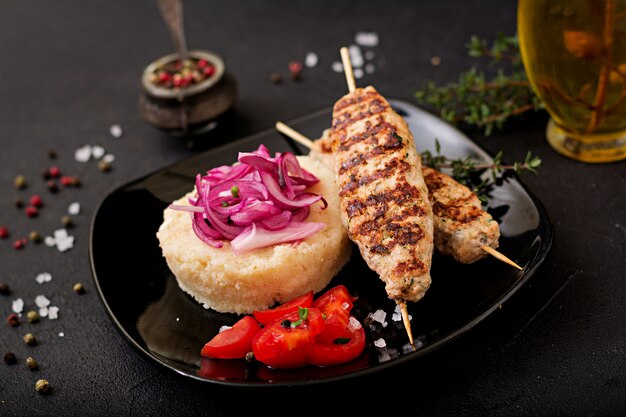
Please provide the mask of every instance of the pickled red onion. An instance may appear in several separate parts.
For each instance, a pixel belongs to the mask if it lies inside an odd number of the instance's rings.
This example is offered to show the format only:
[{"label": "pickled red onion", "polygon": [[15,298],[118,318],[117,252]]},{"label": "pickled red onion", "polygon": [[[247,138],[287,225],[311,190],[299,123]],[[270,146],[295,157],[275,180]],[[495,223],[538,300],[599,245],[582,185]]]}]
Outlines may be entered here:
[{"label": "pickled red onion", "polygon": [[312,205],[321,201],[324,209],[328,206],[322,196],[305,190],[319,182],[317,177],[301,167],[295,155],[291,153],[277,153],[271,158],[269,151],[263,144],[255,152],[239,153],[238,163],[230,166],[221,166],[207,171],[205,175],[196,175],[195,196],[188,199],[189,205],[171,204],[170,209],[190,212],[193,232],[205,243],[216,248],[222,248],[225,241],[231,241],[231,249],[238,254],[252,250],[284,243],[300,241],[316,233],[324,227],[324,223],[305,222]]}]

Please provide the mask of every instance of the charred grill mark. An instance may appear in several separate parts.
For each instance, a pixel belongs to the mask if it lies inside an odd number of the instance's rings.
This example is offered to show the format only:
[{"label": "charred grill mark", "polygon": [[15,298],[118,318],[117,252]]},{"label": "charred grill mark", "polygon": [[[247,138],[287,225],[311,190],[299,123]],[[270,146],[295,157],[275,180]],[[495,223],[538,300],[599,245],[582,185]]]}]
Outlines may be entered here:
[{"label": "charred grill mark", "polygon": [[464,224],[470,223],[482,217],[484,210],[474,206],[453,205],[451,204],[447,205],[437,201],[432,205],[433,212],[436,216],[452,220]]},{"label": "charred grill mark", "polygon": [[389,110],[389,107],[379,98],[375,99],[371,99],[368,106],[362,106],[366,109],[355,113],[348,111],[346,111],[333,118],[332,127],[335,130],[339,130],[358,121],[383,113]]},{"label": "charred grill mark", "polygon": [[364,92],[363,94],[347,96],[341,99],[335,104],[333,112],[338,112],[350,106],[361,103],[370,99],[379,95],[377,94],[379,93],[371,91],[372,92]]},{"label": "charred grill mark", "polygon": [[426,265],[415,257],[414,250],[413,253],[409,260],[403,262],[399,262],[397,266],[393,269],[393,273],[397,276],[418,276],[426,273],[428,269]]},{"label": "charred grill mark", "polygon": [[352,180],[342,187],[339,193],[339,195],[343,197],[359,188],[371,183],[382,178],[390,177],[392,174],[396,173],[400,174],[408,171],[411,167],[409,163],[403,160],[397,158],[393,158],[382,168],[375,171],[371,174],[362,176],[358,181]]}]

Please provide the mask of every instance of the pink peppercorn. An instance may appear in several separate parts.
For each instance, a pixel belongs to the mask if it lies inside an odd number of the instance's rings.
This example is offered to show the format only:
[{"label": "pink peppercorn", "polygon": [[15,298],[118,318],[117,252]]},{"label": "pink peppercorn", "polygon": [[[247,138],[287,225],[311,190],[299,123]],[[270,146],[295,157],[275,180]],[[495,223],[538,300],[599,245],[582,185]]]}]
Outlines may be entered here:
[{"label": "pink peppercorn", "polygon": [[40,196],[36,194],[32,196],[31,195],[30,201],[29,199],[31,205],[35,207],[41,207],[43,204],[43,202]]},{"label": "pink peppercorn", "polygon": [[37,216],[38,215],[38,211],[36,207],[34,206],[28,206],[25,210],[25,212],[27,216],[32,218]]},{"label": "pink peppercorn", "polygon": [[8,228],[3,226],[1,227],[0,228],[0,238],[4,239],[8,238],[10,234]]},{"label": "pink peppercorn", "polygon": [[208,66],[204,68],[203,69],[202,71],[205,76],[208,77],[212,76],[215,72],[215,67],[213,66]]},{"label": "pink peppercorn", "polygon": [[22,240],[20,239],[14,241],[13,246],[14,249],[19,250],[23,248],[24,246],[24,244]]},{"label": "pink peppercorn", "polygon": [[51,178],[58,178],[61,174],[61,173],[60,169],[56,166],[53,166],[49,168],[49,174]]},{"label": "pink peppercorn", "polygon": [[208,66],[209,64],[209,62],[207,60],[203,59],[199,59],[197,65],[200,68],[204,68]]}]

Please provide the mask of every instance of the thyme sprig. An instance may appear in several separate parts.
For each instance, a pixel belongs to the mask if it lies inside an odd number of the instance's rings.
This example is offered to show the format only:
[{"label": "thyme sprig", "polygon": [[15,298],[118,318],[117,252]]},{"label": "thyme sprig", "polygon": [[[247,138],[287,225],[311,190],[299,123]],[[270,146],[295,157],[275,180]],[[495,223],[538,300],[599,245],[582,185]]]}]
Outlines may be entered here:
[{"label": "thyme sprig", "polygon": [[[512,164],[503,164],[503,152],[499,151],[493,158],[493,163],[479,163],[470,156],[463,158],[451,159],[441,154],[440,143],[435,139],[435,154],[427,150],[421,153],[423,164],[430,167],[438,170],[447,169],[451,171],[450,175],[458,182],[465,185],[473,191],[483,203],[487,203],[490,197],[490,193],[496,185],[500,185],[505,180],[513,175],[519,175],[526,171],[536,174],[541,164],[541,160],[538,156],[534,156],[529,150],[523,162],[515,162]],[[482,175],[487,171],[491,172],[489,176]]]},{"label": "thyme sprig", "polygon": [[458,81],[440,86],[429,80],[425,87],[414,92],[417,102],[433,107],[444,120],[456,125],[463,123],[480,128],[487,137],[496,129],[502,129],[506,121],[527,112],[543,109],[543,105],[532,89],[522,64],[517,36],[506,36],[499,34],[490,46],[486,40],[472,36],[466,46],[470,57],[477,58],[488,58],[490,66],[495,67],[495,74],[490,75],[474,66],[460,74]]}]

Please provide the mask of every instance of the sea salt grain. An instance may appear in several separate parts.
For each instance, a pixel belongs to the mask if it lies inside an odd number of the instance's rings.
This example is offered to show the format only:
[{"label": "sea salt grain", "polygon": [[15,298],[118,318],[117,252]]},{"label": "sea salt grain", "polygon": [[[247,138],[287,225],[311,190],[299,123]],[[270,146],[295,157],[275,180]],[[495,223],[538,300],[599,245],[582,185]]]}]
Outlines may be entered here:
[{"label": "sea salt grain", "polygon": [[72,202],[68,207],[68,214],[73,215],[78,215],[80,212],[80,203],[78,202]]},{"label": "sea salt grain", "polygon": [[121,126],[117,124],[114,124],[110,126],[109,131],[112,137],[118,138],[122,136],[123,132]]},{"label": "sea salt grain", "polygon": [[45,240],[47,246],[56,246],[60,252],[64,252],[72,248],[74,241],[74,237],[69,235],[66,229],[58,229],[54,231],[54,236],[50,238],[51,237],[46,237]]},{"label": "sea salt grain", "polygon": [[364,64],[364,60],[360,47],[356,45],[351,45],[348,47],[351,64],[353,68],[359,68],[363,66]]},{"label": "sea salt grain", "polygon": [[51,274],[47,272],[43,272],[43,273],[38,274],[35,279],[37,283],[42,284],[48,282],[49,282],[53,279],[52,278]]},{"label": "sea salt grain", "polygon": [[39,308],[39,315],[44,318],[48,316],[48,312],[49,312],[47,307],[41,307],[43,308]]},{"label": "sea salt grain", "polygon": [[381,323],[381,324],[385,322],[386,317],[386,313],[384,310],[380,309],[379,309],[372,313],[370,313],[370,316],[373,321],[375,321]]},{"label": "sea salt grain", "polygon": [[18,298],[18,299],[13,300],[12,305],[12,311],[17,314],[19,314],[23,311],[24,303],[23,299],[22,298]]},{"label": "sea salt grain", "polygon": [[97,145],[92,147],[92,157],[95,159],[100,159],[105,153],[105,149],[101,146],[97,146]]},{"label": "sea salt grain", "polygon": [[46,297],[43,295],[38,295],[35,299],[35,305],[36,303],[37,307],[42,308],[48,307],[50,304],[50,300]]},{"label": "sea salt grain", "polygon": [[111,163],[115,160],[115,156],[112,154],[107,154],[103,156],[102,161],[106,163]]},{"label": "sea salt grain", "polygon": [[50,308],[49,306],[49,312],[48,317],[50,320],[54,320],[58,318],[58,316],[59,308],[55,306],[51,306]]},{"label": "sea salt grain", "polygon": [[64,335],[65,337],[64,332],[59,332],[58,335],[60,337],[64,337]]},{"label": "sea salt grain", "polygon": [[76,161],[81,162],[85,162],[89,161],[92,155],[92,148],[90,145],[86,145],[82,147],[75,150],[74,157]]},{"label": "sea salt grain", "polygon": [[385,339],[381,338],[378,339],[374,341],[374,345],[379,348],[383,348],[386,347],[386,343]]},{"label": "sea salt grain", "polygon": [[357,32],[355,36],[355,42],[359,45],[369,47],[373,47],[378,46],[379,42],[379,38],[377,33],[373,32],[367,32],[361,31],[363,32]]},{"label": "sea salt grain", "polygon": [[315,67],[318,63],[318,55],[313,52],[308,52],[305,58],[305,65],[310,68]]}]

